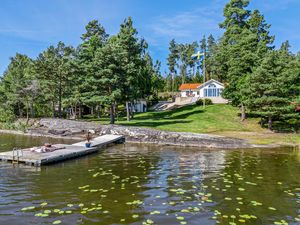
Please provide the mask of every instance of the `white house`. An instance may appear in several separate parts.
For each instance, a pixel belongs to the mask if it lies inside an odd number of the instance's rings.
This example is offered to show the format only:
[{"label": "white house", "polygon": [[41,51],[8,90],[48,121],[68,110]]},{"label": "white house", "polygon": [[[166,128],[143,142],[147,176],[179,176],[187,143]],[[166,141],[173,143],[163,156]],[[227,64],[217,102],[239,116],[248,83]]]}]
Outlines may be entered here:
[{"label": "white house", "polygon": [[133,108],[134,112],[147,112],[147,101],[143,99],[138,99],[140,100],[136,100],[134,103]]},{"label": "white house", "polygon": [[228,101],[221,96],[221,94],[224,89],[224,84],[217,81],[213,79],[212,79],[202,84],[198,83],[182,84],[179,89],[181,92],[181,97],[184,98],[192,97],[193,98],[207,98],[211,99],[213,103],[227,103]]}]

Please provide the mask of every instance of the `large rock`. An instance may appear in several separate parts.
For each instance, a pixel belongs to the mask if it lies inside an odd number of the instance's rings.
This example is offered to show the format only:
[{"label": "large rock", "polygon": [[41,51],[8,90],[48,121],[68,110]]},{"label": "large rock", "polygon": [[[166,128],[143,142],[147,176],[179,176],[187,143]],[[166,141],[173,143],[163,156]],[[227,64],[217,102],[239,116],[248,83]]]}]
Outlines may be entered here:
[{"label": "large rock", "polygon": [[77,131],[77,132],[89,130],[95,130],[97,134],[101,135],[104,134],[111,134],[124,135],[127,142],[151,143],[160,144],[201,147],[210,148],[248,148],[255,147],[250,144],[244,140],[214,135],[202,134],[178,132],[171,132],[163,131],[152,129],[145,128],[124,126],[114,125],[101,125],[91,122],[86,122],[70,120],[58,119],[54,119],[48,118],[46,119],[41,119],[39,122],[40,126],[47,129],[49,133],[53,134],[62,135],[64,136],[69,133],[74,133],[71,131]]}]

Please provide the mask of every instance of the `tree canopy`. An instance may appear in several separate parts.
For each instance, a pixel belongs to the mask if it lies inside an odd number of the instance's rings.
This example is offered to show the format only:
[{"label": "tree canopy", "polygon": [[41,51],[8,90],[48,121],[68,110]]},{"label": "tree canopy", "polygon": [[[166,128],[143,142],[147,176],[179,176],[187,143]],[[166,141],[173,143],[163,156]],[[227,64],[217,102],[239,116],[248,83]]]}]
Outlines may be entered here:
[{"label": "tree canopy", "polygon": [[77,118],[82,116],[82,112],[88,109],[90,114],[102,114],[109,113],[113,124],[118,110],[118,106],[126,103],[132,107],[127,109],[130,114],[129,120],[133,115],[132,106],[136,100],[143,98],[150,98],[160,88],[163,81],[160,71],[160,62],[153,63],[152,59],[147,49],[148,45],[144,39],[138,37],[138,31],[134,28],[132,20],[129,16],[121,25],[118,34],[109,37],[102,25],[96,20],[92,20],[87,24],[85,33],[81,37],[82,42],[75,48],[60,42],[55,46],[51,45],[34,60],[25,55],[17,54],[12,59],[0,82],[0,104],[5,106],[7,112],[11,111],[15,116],[20,117],[52,116]]}]

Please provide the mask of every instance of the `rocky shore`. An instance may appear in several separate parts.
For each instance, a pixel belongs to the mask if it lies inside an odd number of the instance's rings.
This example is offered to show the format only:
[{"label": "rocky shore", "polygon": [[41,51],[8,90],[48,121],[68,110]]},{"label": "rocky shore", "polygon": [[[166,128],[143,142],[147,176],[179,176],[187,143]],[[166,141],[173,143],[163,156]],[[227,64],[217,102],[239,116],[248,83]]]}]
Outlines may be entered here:
[{"label": "rocky shore", "polygon": [[246,140],[234,138],[230,138],[216,135],[203,134],[176,132],[169,132],[146,128],[112,125],[102,125],[95,123],[61,119],[44,118],[44,119],[37,120],[31,125],[33,126],[24,133],[12,131],[9,133],[22,134],[36,136],[45,136],[55,138],[59,138],[79,140],[83,140],[87,130],[95,130],[96,135],[113,134],[124,135],[126,138],[126,142],[159,144],[162,145],[169,145],[186,146],[206,148],[231,149],[242,149],[262,147],[266,148],[277,147],[273,145],[254,145],[247,142]]}]

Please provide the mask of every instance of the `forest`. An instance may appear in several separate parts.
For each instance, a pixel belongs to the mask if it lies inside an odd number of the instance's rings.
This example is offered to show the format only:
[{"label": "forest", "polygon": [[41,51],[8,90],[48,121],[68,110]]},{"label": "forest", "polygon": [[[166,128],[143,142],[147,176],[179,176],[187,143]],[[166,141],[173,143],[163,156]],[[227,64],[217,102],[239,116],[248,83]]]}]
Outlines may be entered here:
[{"label": "forest", "polygon": [[[133,116],[132,103],[139,99],[146,99],[150,105],[158,101],[161,92],[170,93],[171,97],[177,92],[180,84],[191,82],[202,82],[212,79],[225,83],[226,87],[223,93],[224,97],[228,99],[232,105],[240,108],[242,122],[248,116],[261,118],[261,125],[273,129],[274,122],[280,122],[295,130],[299,129],[300,83],[300,54],[291,53],[289,41],[283,42],[279,49],[274,45],[275,36],[270,33],[271,25],[267,23],[262,13],[258,10],[249,10],[249,0],[230,0],[225,6],[223,11],[224,19],[219,25],[223,32],[221,37],[216,38],[211,35],[201,37],[191,43],[179,43],[174,39],[170,41],[167,61],[168,69],[163,75],[161,69],[161,62],[153,60],[149,54],[148,45],[145,39],[140,38],[130,16],[121,24],[119,32],[115,35],[108,35],[102,25],[96,19],[87,24],[85,33],[81,37],[81,42],[78,47],[68,46],[61,42],[54,46],[50,46],[35,59],[19,53],[12,57],[9,64],[0,81],[0,122],[12,121],[16,118],[23,117],[31,118],[52,116],[56,117],[81,118],[84,110],[88,109],[88,113],[96,117],[108,116],[113,124],[117,115],[124,115],[129,121]],[[202,52],[206,55],[200,63],[192,59],[191,55],[198,51]]]},{"label": "forest", "polygon": [[0,87],[0,100],[1,106],[0,117],[2,121],[12,120],[16,117],[25,117],[30,118],[51,116],[55,117],[82,118],[83,108],[89,108],[88,112],[99,117],[103,114],[109,114],[111,123],[114,123],[118,107],[122,104],[127,106],[127,117],[131,117],[130,103],[137,99],[148,97],[161,87],[160,62],[154,63],[147,49],[149,44],[143,39],[138,37],[130,17],[121,24],[119,33],[110,37],[102,25],[96,20],[89,22],[86,27],[86,31],[81,37],[82,43],[77,47],[67,46],[61,41],[55,46],[51,46],[39,55],[36,59],[32,59],[25,55],[19,54],[12,58],[10,63],[1,80]]}]

